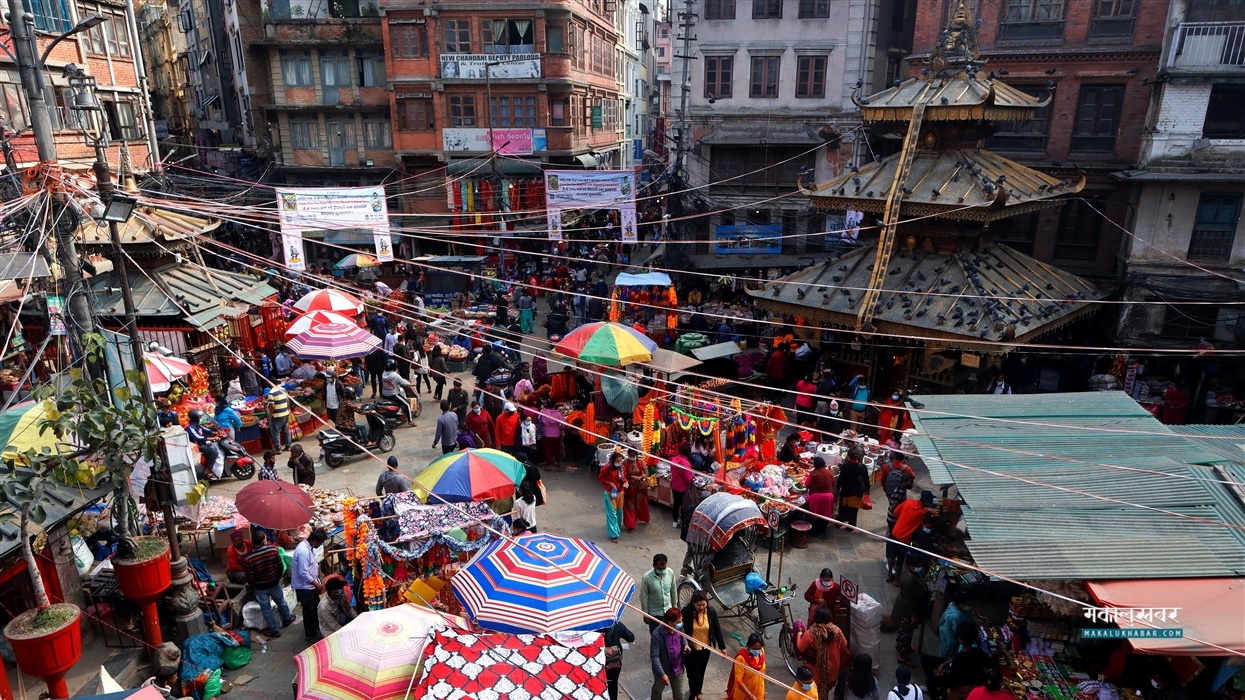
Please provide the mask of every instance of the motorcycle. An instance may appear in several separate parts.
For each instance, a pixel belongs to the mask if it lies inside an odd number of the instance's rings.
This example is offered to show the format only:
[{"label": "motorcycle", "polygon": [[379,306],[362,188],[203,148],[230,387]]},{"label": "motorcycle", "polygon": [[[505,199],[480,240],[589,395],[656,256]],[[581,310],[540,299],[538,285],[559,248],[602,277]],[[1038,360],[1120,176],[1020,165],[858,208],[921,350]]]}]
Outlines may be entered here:
[{"label": "motorcycle", "polygon": [[[407,422],[407,411],[400,399],[380,397],[371,408],[384,418],[386,426],[391,430]],[[410,412],[412,419],[420,417],[422,411],[422,403],[417,395],[414,395],[415,403]]]},{"label": "motorcycle", "polygon": [[[322,429],[317,434],[317,439],[320,445],[320,460],[332,469],[342,465],[347,457],[365,454],[365,449],[375,449],[383,454],[393,450],[397,443],[388,417],[383,417],[378,413],[366,413],[369,429],[369,438],[366,445],[360,443],[358,431],[340,431],[333,429]],[[364,411],[372,411],[373,407],[369,405],[362,406]]]},{"label": "motorcycle", "polygon": [[[237,479],[245,481],[253,478],[256,472],[256,465],[254,460],[239,443],[229,438],[227,430],[218,430],[216,434],[218,438],[216,446],[223,456],[224,464],[222,475],[227,473]],[[200,455],[200,472],[204,478],[214,481],[219,479],[212,476],[211,466],[206,463],[206,459]]]}]

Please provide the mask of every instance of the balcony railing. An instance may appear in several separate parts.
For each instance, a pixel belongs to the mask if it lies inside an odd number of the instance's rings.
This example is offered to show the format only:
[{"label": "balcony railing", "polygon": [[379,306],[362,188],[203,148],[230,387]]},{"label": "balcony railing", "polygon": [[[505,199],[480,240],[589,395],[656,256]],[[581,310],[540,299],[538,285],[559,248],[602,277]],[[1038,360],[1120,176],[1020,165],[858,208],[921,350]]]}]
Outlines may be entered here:
[{"label": "balcony railing", "polygon": [[1176,30],[1166,68],[1172,70],[1223,72],[1236,72],[1245,71],[1245,22],[1199,22],[1195,23],[1182,23]]}]

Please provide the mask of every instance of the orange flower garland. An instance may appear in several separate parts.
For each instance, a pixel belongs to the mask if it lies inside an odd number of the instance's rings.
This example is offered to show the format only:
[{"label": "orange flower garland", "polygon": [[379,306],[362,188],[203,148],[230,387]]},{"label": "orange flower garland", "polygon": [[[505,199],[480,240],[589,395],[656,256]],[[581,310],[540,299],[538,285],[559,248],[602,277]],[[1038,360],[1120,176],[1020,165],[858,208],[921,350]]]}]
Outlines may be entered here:
[{"label": "orange flower garland", "polygon": [[356,497],[347,497],[342,503],[344,510],[343,518],[344,534],[346,542],[346,557],[348,562],[352,564],[356,563],[355,551],[358,541],[358,528],[357,515],[355,508],[357,501]]},{"label": "orange flower garland", "polygon": [[622,316],[618,298],[617,287],[611,291],[610,300],[609,320],[616,323],[620,320]]},{"label": "orange flower garland", "polygon": [[367,556],[367,538],[370,528],[370,524],[366,521],[358,523],[358,533],[354,547],[354,561],[363,562]]}]

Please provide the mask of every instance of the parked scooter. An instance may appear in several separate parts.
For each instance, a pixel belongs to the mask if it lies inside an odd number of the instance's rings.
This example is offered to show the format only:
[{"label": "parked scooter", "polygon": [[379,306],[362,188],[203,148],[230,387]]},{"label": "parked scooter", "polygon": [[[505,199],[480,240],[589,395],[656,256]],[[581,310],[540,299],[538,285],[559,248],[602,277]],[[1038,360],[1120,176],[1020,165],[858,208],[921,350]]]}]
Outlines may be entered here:
[{"label": "parked scooter", "polygon": [[[255,461],[240,444],[228,437],[228,432],[222,429],[216,431],[218,439],[216,445],[224,459],[224,472],[239,480],[248,480],[254,477],[256,470]],[[200,472],[207,480],[217,480],[213,475],[210,467],[201,454],[200,461]]]}]

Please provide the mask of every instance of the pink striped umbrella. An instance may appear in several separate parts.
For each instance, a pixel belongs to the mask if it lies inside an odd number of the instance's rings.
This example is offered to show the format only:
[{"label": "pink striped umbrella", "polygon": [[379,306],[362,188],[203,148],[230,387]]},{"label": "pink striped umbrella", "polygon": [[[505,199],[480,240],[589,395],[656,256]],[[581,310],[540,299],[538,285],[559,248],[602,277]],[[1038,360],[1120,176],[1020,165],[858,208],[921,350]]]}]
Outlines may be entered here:
[{"label": "pink striped umbrella", "polygon": [[331,311],[348,315],[363,313],[363,304],[361,300],[347,293],[331,289],[322,289],[311,292],[300,299],[293,305],[295,309],[305,312],[318,310]]},{"label": "pink striped umbrella", "polygon": [[299,358],[317,360],[337,360],[364,356],[381,346],[381,340],[352,322],[345,323],[330,323],[315,325],[286,342],[286,347]]},{"label": "pink striped umbrella", "polygon": [[301,315],[290,324],[285,333],[287,337],[296,336],[309,330],[314,326],[333,323],[342,323],[359,325],[346,315],[330,311],[316,310]]},{"label": "pink striped umbrella", "polygon": [[158,353],[144,352],[144,363],[147,375],[152,391],[157,392],[168,391],[171,387],[171,382],[189,374],[192,369],[192,364],[181,358],[164,356]]}]

